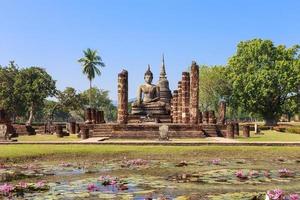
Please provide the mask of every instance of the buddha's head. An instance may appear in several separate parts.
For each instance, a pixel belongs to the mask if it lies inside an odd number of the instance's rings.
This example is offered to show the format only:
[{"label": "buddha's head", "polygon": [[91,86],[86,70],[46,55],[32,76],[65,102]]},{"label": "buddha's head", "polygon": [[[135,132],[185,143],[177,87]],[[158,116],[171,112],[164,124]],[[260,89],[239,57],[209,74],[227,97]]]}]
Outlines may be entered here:
[{"label": "buddha's head", "polygon": [[153,74],[150,69],[150,65],[148,65],[148,68],[144,75],[144,79],[146,83],[151,84],[153,79]]}]

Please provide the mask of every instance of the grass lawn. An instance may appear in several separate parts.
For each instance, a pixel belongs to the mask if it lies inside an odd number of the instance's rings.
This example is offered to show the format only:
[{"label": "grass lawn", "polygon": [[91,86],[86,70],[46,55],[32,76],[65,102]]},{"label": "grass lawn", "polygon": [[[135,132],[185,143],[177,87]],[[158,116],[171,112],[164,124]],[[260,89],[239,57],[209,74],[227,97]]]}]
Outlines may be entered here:
[{"label": "grass lawn", "polygon": [[264,133],[261,135],[255,135],[253,131],[251,131],[251,133],[250,138],[245,138],[242,136],[242,132],[240,132],[240,136],[236,138],[238,139],[237,140],[245,142],[265,141],[271,141],[269,142],[276,141],[289,142],[293,142],[300,141],[300,134],[286,133],[270,130],[264,130],[260,132]]},{"label": "grass lawn", "polygon": [[70,134],[70,136],[66,136],[62,138],[57,137],[54,133],[54,135],[44,135],[36,134],[38,135],[26,136],[28,135],[22,136],[20,136],[16,139],[21,142],[26,141],[78,141],[81,139],[79,138],[78,138],[76,134]]},{"label": "grass lawn", "polygon": [[38,157],[44,158],[48,156],[53,157],[57,156],[61,158],[61,155],[68,157],[77,156],[82,156],[86,157],[93,156],[109,156],[114,155],[114,157],[125,154],[130,155],[146,157],[148,156],[169,157],[172,155],[173,159],[182,158],[192,157],[196,155],[203,158],[212,157],[226,157],[230,158],[245,157],[259,158],[261,155],[261,159],[268,158],[269,156],[274,157],[285,156],[299,156],[300,147],[266,147],[258,146],[260,147],[250,146],[151,146],[117,145],[61,145],[29,144],[31,145],[23,144],[17,145],[2,145],[0,149],[0,158],[4,159],[9,158],[31,157],[40,158]]}]

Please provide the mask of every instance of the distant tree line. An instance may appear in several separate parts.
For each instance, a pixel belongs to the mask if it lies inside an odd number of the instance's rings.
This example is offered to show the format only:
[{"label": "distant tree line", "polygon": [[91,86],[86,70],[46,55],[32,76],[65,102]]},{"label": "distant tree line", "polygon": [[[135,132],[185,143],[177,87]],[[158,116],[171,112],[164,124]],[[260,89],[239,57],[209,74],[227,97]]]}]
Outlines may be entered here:
[{"label": "distant tree line", "polygon": [[59,91],[56,87],[56,81],[47,73],[45,69],[38,67],[19,68],[17,64],[11,60],[7,66],[0,66],[0,107],[5,109],[10,116],[12,121],[17,122],[31,124],[34,122],[42,122],[47,120],[62,121],[66,121],[73,118],[77,120],[84,120],[84,109],[91,104],[94,107],[98,109],[104,110],[105,114],[106,120],[114,120],[116,117],[116,109],[109,98],[108,91],[93,87],[82,92],[77,92],[74,88],[68,87],[63,91]]}]

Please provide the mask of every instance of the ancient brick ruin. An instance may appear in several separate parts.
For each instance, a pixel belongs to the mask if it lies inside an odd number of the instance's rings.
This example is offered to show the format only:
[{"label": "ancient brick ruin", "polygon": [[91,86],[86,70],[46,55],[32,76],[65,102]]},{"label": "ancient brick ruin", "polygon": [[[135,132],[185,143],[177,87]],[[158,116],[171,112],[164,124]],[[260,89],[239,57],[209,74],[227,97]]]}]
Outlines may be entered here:
[{"label": "ancient brick ruin", "polygon": [[[232,137],[230,126],[226,127],[225,122],[226,106],[225,102],[220,102],[220,107],[218,111],[218,119],[215,115],[215,111],[209,110],[199,111],[199,79],[199,66],[193,61],[189,72],[183,72],[177,87],[172,94],[169,88],[169,83],[166,76],[166,67],[163,59],[158,86],[151,84],[153,76],[149,66],[144,76],[146,83],[141,85],[138,90],[138,96],[136,101],[132,103],[132,111],[128,111],[128,72],[125,70],[118,74],[118,114],[117,123],[104,124],[100,125],[95,125],[93,136],[106,136],[116,138],[159,138],[159,134],[160,126],[164,125],[168,125],[168,137],[175,137],[179,138],[188,137],[198,137],[215,136]],[[229,135],[226,135],[226,128],[229,128]]]}]

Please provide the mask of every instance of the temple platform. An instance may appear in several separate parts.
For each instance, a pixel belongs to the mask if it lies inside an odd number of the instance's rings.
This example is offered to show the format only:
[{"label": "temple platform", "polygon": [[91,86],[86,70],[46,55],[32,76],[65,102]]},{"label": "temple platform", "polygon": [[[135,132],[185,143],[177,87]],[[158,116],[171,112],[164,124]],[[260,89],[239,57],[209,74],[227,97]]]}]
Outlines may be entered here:
[{"label": "temple platform", "polygon": [[[172,121],[171,116],[167,114],[153,114],[149,120],[149,122],[155,122],[155,119],[159,120],[162,123],[171,123]],[[141,123],[148,120],[148,119],[145,118],[145,115],[133,114],[129,114],[128,118],[128,122],[131,123]]]},{"label": "temple platform", "polygon": [[203,125],[201,124],[194,125],[188,124],[182,124],[154,123],[148,122],[150,123],[142,123],[120,124],[115,123],[109,124],[99,124],[93,125],[93,132],[92,137],[99,137],[122,138],[147,139],[159,139],[159,127],[163,125],[167,125],[169,129],[169,138],[192,138],[215,137],[223,137],[224,135],[225,127],[220,125],[212,124]]}]

